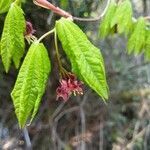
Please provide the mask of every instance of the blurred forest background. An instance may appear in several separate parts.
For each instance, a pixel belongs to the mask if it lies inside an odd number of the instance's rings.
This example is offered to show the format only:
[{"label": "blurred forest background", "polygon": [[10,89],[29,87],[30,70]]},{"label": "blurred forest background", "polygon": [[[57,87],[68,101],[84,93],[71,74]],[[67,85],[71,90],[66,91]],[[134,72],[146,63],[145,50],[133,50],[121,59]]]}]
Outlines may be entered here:
[{"label": "blurred forest background", "polygon": [[[126,38],[121,35],[115,35],[104,40],[100,40],[98,33],[100,21],[92,22],[85,22],[75,21],[87,35],[94,44],[101,49],[105,62],[108,83],[110,91],[110,97],[108,103],[104,104],[96,94],[87,87],[84,87],[84,96],[72,97],[66,104],[61,101],[56,101],[56,93],[55,91],[59,82],[58,70],[55,61],[54,44],[52,36],[45,39],[43,41],[47,48],[52,62],[52,72],[49,78],[47,89],[44,96],[38,113],[32,124],[23,130],[19,129],[16,116],[15,115],[12,101],[10,97],[10,93],[14,85],[18,71],[12,67],[10,72],[6,74],[0,59],[0,149],[5,150],[89,150],[143,150],[150,150],[150,62],[145,62],[142,55],[136,57],[127,55],[126,52]],[[31,21],[36,32],[35,35],[39,37],[54,27],[55,20],[61,18],[50,11],[34,5],[32,0],[24,0],[23,7],[26,20]],[[95,17],[102,13],[106,6],[107,0],[48,0],[52,3],[70,12],[73,16],[82,17]],[[134,13],[134,17],[145,16],[150,15],[150,0],[132,0]],[[1,35],[6,14],[0,15],[0,35]],[[66,68],[70,68],[69,62],[66,62],[66,57],[62,50],[62,60]],[[26,52],[29,46],[27,43]]]}]

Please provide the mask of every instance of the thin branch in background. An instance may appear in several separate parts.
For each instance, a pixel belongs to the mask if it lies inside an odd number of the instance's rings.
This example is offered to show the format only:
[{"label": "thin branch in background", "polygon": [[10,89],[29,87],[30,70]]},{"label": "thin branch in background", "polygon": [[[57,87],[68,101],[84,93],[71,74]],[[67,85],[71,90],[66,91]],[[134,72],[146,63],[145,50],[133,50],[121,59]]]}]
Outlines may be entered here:
[{"label": "thin branch in background", "polygon": [[142,0],[143,6],[143,11],[144,15],[147,15],[148,14],[147,7],[147,0]]},{"label": "thin branch in background", "polygon": [[82,101],[80,105],[80,107],[84,107],[83,106],[88,98],[88,97],[91,93],[91,92],[90,88],[88,91],[84,93],[84,96]]},{"label": "thin branch in background", "polygon": [[100,122],[100,126],[99,129],[100,127],[99,134],[99,150],[103,150],[104,138],[103,127],[104,129],[103,121],[101,124]]},{"label": "thin branch in background", "polygon": [[50,25],[51,25],[53,16],[54,16],[54,13],[52,12],[50,12],[48,17],[47,20],[47,24]]},{"label": "thin branch in background", "polygon": [[133,137],[132,135],[133,138],[131,139],[134,139],[138,133],[140,127],[141,121],[140,121],[142,118],[145,112],[145,107],[144,103],[145,105],[145,100],[144,100],[142,92],[140,92],[140,96],[141,96],[143,100],[141,106],[142,104],[141,109],[138,114],[139,121],[138,119],[137,121],[134,128]]},{"label": "thin branch in background", "polygon": [[66,148],[68,146],[65,144],[66,143],[62,141],[60,137],[59,137],[57,132],[54,134],[56,134],[55,137],[56,135],[57,145],[58,145],[57,150],[61,150]]},{"label": "thin branch in background", "polygon": [[71,113],[75,111],[78,111],[80,109],[79,106],[75,106],[70,108],[66,110],[65,110],[58,115],[54,120],[54,122],[58,122],[65,114]]},{"label": "thin branch in background", "polygon": [[52,136],[52,137],[49,138],[50,141],[52,138],[54,149],[55,150],[57,150],[57,146],[56,141],[57,137],[56,136],[57,132],[56,134],[57,123],[56,125],[57,122],[53,123],[53,119],[57,116],[65,105],[65,104],[63,101],[57,108],[50,118],[49,121],[48,127],[49,125],[51,129],[50,128]]},{"label": "thin branch in background", "polygon": [[[86,127],[85,114],[83,108],[84,107],[80,107],[80,111],[81,123],[81,134],[84,134],[86,131]],[[86,150],[86,145],[84,140],[82,140],[81,143],[81,150]]]},{"label": "thin branch in background", "polygon": [[49,118],[49,123],[51,123],[51,122],[60,112],[65,105],[65,103],[63,101],[57,108],[53,114],[52,115],[50,119]]},{"label": "thin branch in background", "polygon": [[[144,133],[146,137],[146,131],[149,129],[150,125],[150,124],[149,124],[138,133],[138,131],[140,127],[140,121],[137,121],[134,129],[133,136],[131,142],[126,145],[126,148],[131,149],[133,147],[134,143],[137,139],[142,138],[144,135]],[[144,117],[145,112],[147,112],[148,116],[149,115],[147,111],[147,109],[148,103],[147,105],[145,98],[144,100],[144,96],[142,92],[140,92],[140,94],[142,98],[142,104],[141,109],[138,114],[138,118],[141,119]]]},{"label": "thin branch in background", "polygon": [[[61,148],[65,148],[66,144],[61,140],[57,132],[57,128],[58,122],[63,116],[71,113],[75,111],[80,111],[81,123],[81,133],[82,131],[81,135],[84,135],[86,131],[84,130],[86,130],[85,123],[86,125],[85,120],[85,114],[83,108],[84,103],[85,105],[85,101],[86,101],[88,96],[91,91],[90,90],[86,92],[83,98],[83,101],[78,105],[80,106],[75,106],[68,109],[66,109],[61,112],[62,108],[64,107],[65,103],[60,104],[59,106],[53,114],[51,118],[50,119],[49,123],[51,127],[52,139],[54,145],[54,149],[58,149],[57,144],[58,146],[58,142],[60,144]],[[80,148],[83,150],[87,149],[85,147],[85,143],[84,139],[85,138],[81,139],[81,144]],[[54,120],[53,122],[51,121]]]},{"label": "thin branch in background", "polygon": [[134,139],[137,134],[139,130],[140,126],[140,120],[138,120],[135,125],[133,133],[133,137]]},{"label": "thin branch in background", "polygon": [[133,69],[137,69],[137,68],[145,66],[150,64],[150,62],[146,62],[132,66],[127,69],[127,71],[132,71]]},{"label": "thin branch in background", "polygon": [[[79,131],[80,133],[79,129],[80,131],[80,121],[79,117],[77,117],[75,129],[74,128],[75,132],[75,136],[78,137],[80,135]],[[77,144],[79,140],[80,139],[75,138],[77,139],[72,141],[72,139],[69,141],[70,145],[76,148],[76,150],[79,150],[80,149],[79,144]]]},{"label": "thin branch in background", "polygon": [[[134,143],[137,139],[142,138],[146,132],[147,129],[149,128],[150,124],[144,128],[133,138],[131,142],[127,144],[126,148],[131,149],[133,147]],[[124,148],[124,150],[125,150],[125,149]]]},{"label": "thin branch in background", "polygon": [[79,106],[75,106],[75,107],[70,108],[61,112],[60,114],[55,117],[54,121],[50,123],[52,135],[52,139],[55,149],[57,150],[57,142],[61,143],[62,147],[65,148],[66,146],[66,145],[59,137],[57,131],[57,125],[59,120],[65,115],[69,113],[71,113],[75,111],[79,110]]},{"label": "thin branch in background", "polygon": [[26,142],[27,150],[32,150],[32,146],[31,142],[27,128],[24,128],[23,130],[23,134]]},{"label": "thin branch in background", "polygon": [[148,142],[150,134],[150,124],[147,129],[145,135],[145,136],[144,140],[145,138],[144,143],[144,150],[148,150],[148,146],[147,148],[148,144]]}]

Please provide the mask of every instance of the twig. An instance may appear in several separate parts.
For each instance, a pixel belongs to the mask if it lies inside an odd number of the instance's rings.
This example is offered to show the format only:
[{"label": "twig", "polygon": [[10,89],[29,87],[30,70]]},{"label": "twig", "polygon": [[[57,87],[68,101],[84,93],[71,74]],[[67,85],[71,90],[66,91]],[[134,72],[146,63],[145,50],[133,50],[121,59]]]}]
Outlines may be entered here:
[{"label": "twig", "polygon": [[74,20],[88,22],[97,21],[101,19],[105,14],[108,8],[111,1],[112,0],[108,0],[105,8],[103,12],[98,17],[94,18],[81,18],[73,16],[67,12],[58,7],[55,6],[46,0],[33,0],[34,4],[35,4],[42,7],[50,10],[57,14],[66,18],[72,18]]},{"label": "twig", "polygon": [[55,14],[52,12],[51,11],[47,19],[47,24],[50,25],[51,25],[53,16]]},{"label": "twig", "polygon": [[99,150],[103,150],[104,138],[104,137],[103,133],[104,135],[103,130],[104,127],[103,122],[101,123],[100,124],[99,137],[100,137],[99,140]]},{"label": "twig", "polygon": [[66,104],[64,102],[60,104],[52,115],[50,119],[51,121],[54,117],[55,119],[55,115],[56,117],[64,106]]},{"label": "twig", "polygon": [[81,21],[88,22],[94,22],[100,20],[106,13],[109,7],[109,5],[111,1],[112,0],[107,0],[107,3],[105,8],[103,12],[102,11],[102,15],[101,13],[98,17],[94,18],[84,18],[74,17],[73,15],[73,20]]},{"label": "twig", "polygon": [[24,128],[23,131],[24,137],[26,142],[27,150],[32,150],[32,147],[31,142],[27,128]]},{"label": "twig", "polygon": [[133,138],[136,136],[140,127],[140,121],[138,120],[135,125],[133,133]]},{"label": "twig", "polygon": [[[140,121],[137,121],[134,129],[133,137],[130,143],[128,143],[126,147],[130,149],[130,147],[131,149],[134,143],[137,139],[142,137],[142,135],[143,137],[145,133],[146,135],[146,130],[148,130],[150,126],[150,124],[141,131],[138,133],[137,133],[139,129],[140,125]],[[147,104],[145,99],[144,98],[143,92],[141,91],[140,90],[140,94],[142,98],[143,98],[142,103],[141,109],[138,114],[139,119],[142,119],[144,116],[144,114],[147,110]]]},{"label": "twig", "polygon": [[147,128],[149,127],[149,125],[146,127],[135,136],[130,143],[128,143],[126,147],[129,149],[132,148],[133,145],[136,140],[144,136],[145,133]]},{"label": "twig", "polygon": [[35,4],[42,7],[50,10],[57,14],[66,18],[72,18],[72,15],[58,7],[55,6],[46,0],[33,0],[34,4]]},{"label": "twig", "polygon": [[[108,7],[109,9],[109,5],[111,1],[112,0],[108,0],[105,8],[103,12],[98,17],[94,18],[83,18],[72,16],[71,14],[60,8],[55,6],[51,3],[46,0],[33,0],[34,4],[35,4],[44,8],[48,9],[57,14],[66,18],[70,18],[77,21],[92,22],[94,22],[99,20],[106,14]],[[144,17],[146,20],[150,20],[150,16],[146,16]],[[133,17],[133,21],[137,21],[138,20]]]},{"label": "twig", "polygon": [[90,88],[84,95],[83,99],[80,105],[81,108],[85,103],[88,98],[88,97],[91,92]]},{"label": "twig", "polygon": [[79,110],[79,106],[75,106],[71,108],[70,108],[66,110],[65,110],[58,115],[55,119],[54,122],[58,122],[60,118],[62,118],[65,114],[73,112]]},{"label": "twig", "polygon": [[57,140],[58,143],[59,144],[57,145],[61,147],[57,148],[57,150],[61,150],[66,148],[66,146],[65,141],[64,143],[58,135],[56,131],[55,133],[56,135],[55,136]]},{"label": "twig", "polygon": [[[86,125],[85,119],[85,115],[84,111],[82,107],[80,107],[80,111],[81,121],[81,134],[84,134],[86,130],[86,128],[85,123]],[[86,145],[84,140],[82,140],[81,143],[81,150],[86,150]]]},{"label": "twig", "polygon": [[150,125],[149,125],[146,131],[145,135],[144,146],[144,150],[147,150],[148,149],[147,146],[149,138],[150,130]]},{"label": "twig", "polygon": [[150,64],[149,62],[143,62],[145,63],[135,65],[128,68],[127,71],[132,71],[130,70],[137,69],[138,67],[142,67]]}]

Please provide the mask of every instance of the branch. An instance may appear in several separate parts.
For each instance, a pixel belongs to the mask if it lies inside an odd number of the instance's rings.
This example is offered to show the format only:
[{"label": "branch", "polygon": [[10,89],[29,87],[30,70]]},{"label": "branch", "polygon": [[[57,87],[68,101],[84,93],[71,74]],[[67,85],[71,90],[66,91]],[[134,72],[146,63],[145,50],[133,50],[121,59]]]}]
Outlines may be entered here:
[{"label": "branch", "polygon": [[[66,18],[70,18],[77,21],[92,22],[94,22],[100,20],[106,13],[109,7],[109,5],[111,1],[112,0],[107,0],[107,3],[105,8],[103,12],[98,17],[94,18],[82,18],[73,16],[69,13],[60,8],[55,6],[51,3],[46,0],[33,0],[34,4],[35,4],[44,8],[48,9],[57,14],[61,16]],[[146,20],[150,20],[150,16],[146,16],[144,17]],[[133,18],[134,21],[137,21],[135,20],[137,19]]]},{"label": "branch", "polygon": [[144,128],[133,138],[131,142],[127,144],[126,148],[131,149],[133,145],[136,140],[143,137],[146,132],[146,131],[150,126],[150,124],[148,125]]},{"label": "branch", "polygon": [[81,21],[89,22],[96,21],[100,20],[105,14],[109,6],[111,0],[107,0],[107,3],[105,8],[103,12],[98,17],[94,18],[81,18],[73,16],[67,12],[58,7],[55,6],[51,3],[46,0],[33,0],[34,4],[35,4],[42,7],[50,10],[57,14],[66,18],[70,18],[74,20]]},{"label": "branch", "polygon": [[26,142],[27,150],[32,150],[32,146],[31,142],[27,128],[24,128],[23,131],[24,137]]},{"label": "branch", "polygon": [[72,18],[72,15],[58,7],[55,6],[46,0],[33,0],[34,4],[35,4],[42,7],[50,10],[57,14],[66,18]]},{"label": "branch", "polygon": [[105,8],[103,12],[102,11],[102,15],[101,13],[98,17],[94,18],[82,18],[74,17],[73,15],[73,20],[82,21],[88,22],[92,22],[100,20],[106,13],[109,7],[109,5],[111,1],[112,0],[107,0],[107,3]]}]

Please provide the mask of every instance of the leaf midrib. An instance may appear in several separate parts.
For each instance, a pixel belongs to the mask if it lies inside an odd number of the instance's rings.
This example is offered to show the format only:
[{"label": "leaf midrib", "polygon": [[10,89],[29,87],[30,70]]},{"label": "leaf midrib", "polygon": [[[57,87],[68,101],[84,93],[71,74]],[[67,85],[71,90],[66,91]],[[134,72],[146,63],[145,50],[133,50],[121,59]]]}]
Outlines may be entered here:
[{"label": "leaf midrib", "polygon": [[[104,98],[106,98],[106,96],[102,93],[106,93],[105,92],[101,92],[101,94],[98,92],[100,91],[104,91],[102,90],[98,87],[96,88],[92,85],[90,83],[90,87],[91,86]],[[97,83],[101,84],[101,81],[100,83],[101,80],[104,85],[105,84],[106,84],[105,78],[104,77],[103,82],[101,79],[99,82],[99,80],[96,76],[95,78],[95,74],[94,76],[95,72],[91,71],[92,72],[92,76],[94,77],[97,82]],[[87,63],[90,69],[90,71],[91,69],[92,71],[91,66],[88,62],[84,55],[83,55],[81,51],[82,57],[83,59],[84,57],[84,59]],[[70,30],[66,27],[65,26],[65,25],[62,21],[62,23],[64,26],[64,28],[67,28],[64,30],[68,30],[70,33]],[[84,79],[84,81],[85,79],[88,84],[90,82],[86,80],[83,75],[82,76]],[[79,47],[77,41],[76,44],[78,48],[79,49],[81,48]],[[68,44],[71,50],[71,48],[70,43],[68,41]],[[73,39],[75,39],[72,35],[72,33],[69,35],[71,35]],[[100,66],[102,71],[103,71],[103,67],[102,69],[101,64]],[[76,63],[77,65],[78,68],[78,63]],[[75,55],[74,53],[74,57],[76,57]],[[99,89],[101,90],[97,90],[97,88]],[[105,87],[105,91],[107,90]],[[68,35],[66,34],[65,34],[66,36]],[[68,39],[67,37],[66,39]],[[75,41],[77,40],[73,40]],[[75,58],[77,59],[79,58]],[[104,72],[103,73],[104,75]]]},{"label": "leaf midrib", "polygon": [[[30,60],[28,57],[29,64],[28,62],[28,66],[24,74],[26,74],[24,76],[24,80],[22,82],[23,86],[22,86],[20,95],[19,100],[20,106],[19,104],[19,120],[21,115],[20,114],[21,114],[20,110],[22,102],[21,104],[21,102],[23,98],[24,93],[27,82],[26,81],[28,74],[30,70],[30,67],[33,66],[32,61],[32,59],[33,61],[35,56],[34,53],[36,48],[34,46],[34,50],[32,50],[32,54],[30,54]],[[29,91],[29,96],[27,97],[30,97],[31,93],[32,90]],[[32,88],[33,83],[33,79],[31,85]],[[33,72],[32,75],[33,77]]]}]

